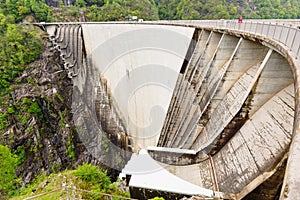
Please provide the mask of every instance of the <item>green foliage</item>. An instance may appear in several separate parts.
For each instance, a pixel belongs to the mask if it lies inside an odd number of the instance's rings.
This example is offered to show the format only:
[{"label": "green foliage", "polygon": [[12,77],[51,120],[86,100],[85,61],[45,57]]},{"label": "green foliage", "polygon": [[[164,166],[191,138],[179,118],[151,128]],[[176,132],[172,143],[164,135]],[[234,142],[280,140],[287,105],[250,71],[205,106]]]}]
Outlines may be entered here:
[{"label": "green foliage", "polygon": [[75,148],[74,144],[69,141],[67,142],[67,146],[66,153],[68,154],[69,158],[73,159],[74,161],[75,157]]},{"label": "green foliage", "polygon": [[99,168],[90,164],[85,163],[85,164],[82,165],[78,167],[78,168],[73,174],[77,177],[94,185],[98,185],[99,187],[103,189],[108,187],[111,183],[110,179],[107,175],[106,172],[101,171]]},{"label": "green foliage", "polygon": [[153,198],[148,200],[164,200],[164,198],[162,197],[157,197]]},{"label": "green foliage", "polygon": [[[90,200],[101,199],[107,199],[107,197],[102,196],[104,195],[97,194],[97,192],[110,194],[114,196],[118,196],[129,197],[129,193],[122,191],[116,187],[116,183],[111,183],[104,188],[101,189],[97,182],[92,183],[77,177],[73,174],[79,170],[71,171],[67,170],[57,174],[53,173],[48,176],[44,173],[42,173],[35,178],[32,182],[26,185],[26,187],[22,187],[11,192],[12,200],[25,199],[32,196],[38,195],[44,193],[36,199],[46,200],[59,199],[66,199],[66,191],[60,189],[54,192],[51,192],[56,189],[62,187],[68,187],[68,194],[71,199],[78,199],[79,195],[81,198],[80,199]],[[62,167],[57,165],[53,165],[57,170],[52,171],[57,171]],[[113,197],[112,199],[116,200],[118,199],[120,200],[124,198],[117,198]],[[45,192],[50,192],[50,194],[45,194]],[[86,191],[80,191],[81,189]]]},{"label": "green foliage", "polygon": [[15,168],[17,164],[17,160],[10,151],[8,147],[0,145],[0,161],[1,159],[0,166],[0,195],[1,193],[5,193],[7,194],[10,190],[14,188],[18,180],[15,172]]},{"label": "green foliage", "polygon": [[202,3],[196,0],[182,0],[178,5],[176,9],[176,18],[179,19],[187,20],[188,19],[192,20],[193,19],[199,19],[200,17],[200,10],[202,7]]},{"label": "green foliage", "polygon": [[124,20],[127,14],[126,8],[121,6],[120,4],[116,3],[106,3],[100,10],[100,14],[98,20],[101,21],[113,21]]},{"label": "green foliage", "polygon": [[297,0],[255,0],[251,1],[241,0],[156,0],[160,20],[161,19],[228,19],[237,19],[241,14],[245,18],[251,18],[266,19],[270,18],[277,19],[287,18],[291,19],[300,18],[300,2]]},{"label": "green foliage", "polygon": [[150,0],[111,0],[109,1],[105,1],[103,5],[99,8],[96,4],[94,4],[86,8],[86,15],[89,21],[116,21],[125,20],[127,16],[131,15],[135,15],[139,18],[142,18],[146,20],[157,20],[158,18],[158,11],[156,6],[154,2]]},{"label": "green foliage", "polygon": [[129,11],[129,15],[135,15],[139,18],[141,18],[147,20],[158,20],[158,10],[154,2],[155,1],[149,0],[126,0],[124,1],[119,1],[123,3],[119,3],[121,6],[127,8]]},{"label": "green foliage", "polygon": [[1,6],[0,4],[0,8],[5,15],[10,15],[14,16],[15,20],[18,22],[22,20],[28,15],[33,14],[37,20],[42,21],[50,21],[51,19],[51,10],[49,6],[42,0],[5,0]]},{"label": "green foliage", "polygon": [[103,6],[104,4],[104,0],[85,0],[87,6],[95,5],[99,7]]},{"label": "green foliage", "polygon": [[36,19],[38,19],[40,21],[51,21],[51,10],[48,5],[43,2],[45,1],[30,0],[30,8],[32,13],[34,13]]},{"label": "green foliage", "polygon": [[[300,2],[297,0],[254,0],[250,1],[242,0],[76,0],[74,8],[78,10],[68,13],[79,19],[80,13],[77,8],[84,8],[85,14],[89,21],[110,21],[125,20],[125,17],[131,15],[135,15],[146,20],[169,19],[236,19],[241,15],[245,18],[259,18],[263,19],[268,18],[300,18]],[[12,16],[18,22],[22,20],[27,16],[30,15],[34,16],[37,21],[49,21],[53,20],[53,14],[51,8],[42,0],[2,0],[2,5],[0,5],[0,13],[1,11],[7,16]],[[60,7],[67,10],[69,8],[63,5],[62,1],[60,0]],[[60,19],[61,20],[66,20],[68,14]],[[70,15],[70,19],[74,19]]]},{"label": "green foliage", "polygon": [[25,96],[22,100],[23,104],[31,105],[29,104],[31,104],[31,100],[26,97]]},{"label": "green foliage", "polygon": [[[169,19],[236,19],[241,15],[245,18],[259,18],[263,19],[268,18],[300,18],[300,2],[297,0],[255,0],[251,1],[241,0],[154,0],[76,0],[75,5],[76,11],[72,10],[70,19],[79,18],[80,14],[78,8],[84,8],[85,15],[89,21],[110,21],[125,20],[125,17],[131,15],[135,15],[146,20]],[[43,0],[5,0],[0,6],[0,10],[7,16],[13,16],[14,20],[19,21],[23,20],[26,16],[31,15],[35,17],[38,21],[49,21],[53,20],[53,14],[50,7]],[[60,7],[66,10],[70,8],[64,6],[60,0]],[[67,20],[68,14],[59,20]]]},{"label": "green foliage", "polygon": [[81,8],[84,7],[85,7],[86,3],[84,0],[76,0],[76,1],[75,5]]},{"label": "green foliage", "polygon": [[[16,196],[25,195],[27,196],[31,194],[38,189],[40,184],[48,178],[45,173],[40,173],[42,174],[37,175],[34,179],[30,184],[26,185],[26,187],[23,186],[23,187],[12,190],[10,192],[9,196],[12,197]],[[22,198],[20,199],[24,199],[26,198]],[[49,178],[51,176],[50,174]],[[18,197],[17,199],[19,199]]]},{"label": "green foliage", "polygon": [[5,113],[0,113],[0,131],[6,128],[7,126],[7,114]]},{"label": "green foliage", "polygon": [[7,113],[10,114],[14,114],[15,112],[15,111],[11,103],[7,110]]},{"label": "green foliage", "polygon": [[14,153],[16,156],[17,160],[16,164],[19,165],[23,163],[26,159],[26,152],[24,146],[18,146],[16,151]]},{"label": "green foliage", "polygon": [[28,112],[36,115],[37,117],[42,118],[43,116],[42,111],[37,101],[33,101],[28,110]]},{"label": "green foliage", "polygon": [[[111,183],[110,179],[105,172],[101,170],[97,167],[92,165],[93,164],[86,164],[86,163],[78,167],[78,169],[73,172],[74,175],[84,181],[81,185],[80,187],[83,188],[87,188],[85,189],[91,188],[94,193],[86,193],[83,195],[83,199],[101,199],[104,197],[101,195],[96,193],[98,192],[111,194],[119,196],[122,196],[129,197],[129,194],[121,191],[117,188],[115,183]],[[115,199],[117,198],[112,198]]]},{"label": "green foliage", "polygon": [[39,36],[34,32],[33,32],[31,27],[27,27],[19,25],[13,23],[13,17],[4,15],[0,13],[0,76],[0,89],[1,93],[9,93],[9,86],[14,80],[25,68],[27,64],[35,60],[40,53],[42,47]]}]

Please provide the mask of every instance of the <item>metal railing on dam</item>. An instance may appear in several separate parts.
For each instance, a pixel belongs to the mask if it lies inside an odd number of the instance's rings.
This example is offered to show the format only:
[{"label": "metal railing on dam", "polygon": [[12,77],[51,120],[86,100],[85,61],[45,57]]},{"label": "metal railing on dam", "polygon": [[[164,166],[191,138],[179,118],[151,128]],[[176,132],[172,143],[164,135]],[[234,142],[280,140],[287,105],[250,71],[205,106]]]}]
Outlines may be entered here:
[{"label": "metal railing on dam", "polygon": [[235,20],[226,20],[222,19],[220,20],[196,20],[162,21],[158,21],[161,23],[172,24],[187,25],[203,27],[203,28],[207,27],[219,29],[237,30],[246,33],[250,33],[256,35],[260,35],[267,38],[275,40],[283,44],[288,47],[291,52],[298,58],[300,57],[300,20],[245,20],[241,23],[239,23]]},{"label": "metal railing on dam", "polygon": [[[167,41],[170,31],[163,35],[157,34],[149,35],[146,26],[160,28],[171,29],[173,25],[189,28],[188,36],[191,40],[191,29],[195,30],[192,39],[194,43],[188,48],[185,44],[182,49],[191,55],[184,57],[187,61],[179,71],[178,60],[176,70],[178,74],[160,70],[153,78],[166,79],[170,76],[178,76],[176,88],[172,89],[173,95],[159,140],[159,146],[164,147],[162,156],[167,156],[177,162],[193,164],[182,168],[189,172],[186,179],[195,179],[192,174],[202,174],[198,181],[207,188],[228,192],[239,193],[236,198],[242,198],[273,175],[280,167],[284,161],[285,154],[291,141],[290,156],[286,172],[286,182],[282,194],[283,198],[295,199],[297,182],[295,171],[297,163],[297,136],[299,132],[299,97],[298,93],[299,83],[299,56],[300,36],[296,21],[289,22],[293,24],[288,26],[281,24],[286,22],[262,21],[245,21],[240,24],[230,20],[216,20],[214,21],[166,21],[137,23],[133,22],[101,23],[79,23],[83,31],[85,54],[92,54],[93,62],[102,71],[103,66],[99,65],[105,60],[111,61],[106,51],[110,51],[110,45],[106,45],[104,51],[93,51],[98,45],[96,41],[100,38],[109,39],[109,35],[116,33],[118,28],[127,30],[127,37],[122,37],[112,43],[111,50],[117,50],[121,47],[131,45],[130,41],[136,40],[134,48],[138,47],[139,42],[145,45],[150,45],[144,40],[156,40],[160,43]],[[136,76],[133,69],[126,68],[128,61],[132,65],[155,60],[159,62],[166,60],[159,54],[148,54],[131,52],[132,59],[124,60],[116,64],[116,70],[105,74],[98,81],[95,77],[95,71],[87,63],[82,67],[80,63],[89,59],[84,57],[79,60],[69,60],[70,64],[65,66],[68,70],[76,68],[73,79],[78,85],[81,91],[90,90],[88,86],[82,82],[83,75],[89,74],[85,80],[92,82],[90,86],[94,87],[100,83],[97,87],[97,95],[100,99],[96,101],[97,115],[104,127],[110,127],[111,133],[116,134],[116,138],[120,137],[119,133],[124,132],[123,136],[136,130],[126,131],[126,119],[120,120],[119,109],[122,114],[133,111],[113,107],[110,102],[113,97],[119,104],[126,95],[126,90],[132,83],[139,84],[143,82],[129,82],[151,74],[156,68],[151,71],[148,66]],[[38,24],[45,27],[53,35],[54,43],[63,53],[63,59],[75,58],[73,52],[78,44],[76,28],[71,27],[76,23],[62,23],[60,24]],[[218,146],[217,150],[208,157],[204,155],[197,158],[199,150],[207,145]],[[111,94],[110,87],[117,75],[123,77],[119,92]],[[220,136],[221,132],[230,132],[234,133],[231,140],[226,143]],[[193,149],[195,154],[183,154],[180,159],[173,156],[179,152],[188,152],[183,149]],[[131,29],[140,30],[141,26],[146,32],[130,32]],[[176,43],[180,41],[175,39],[170,41],[176,49]],[[140,113],[135,100],[133,110]],[[137,115],[136,120],[144,120],[143,115]],[[163,40],[157,40],[160,36],[164,36]],[[179,147],[184,151],[175,151]],[[148,89],[149,94],[156,94]],[[158,148],[151,148],[155,152]],[[150,38],[138,38],[148,36]],[[180,176],[180,170],[176,174]],[[209,153],[206,148],[205,154]],[[144,130],[140,129],[139,134]],[[53,25],[58,29],[53,29]]]}]

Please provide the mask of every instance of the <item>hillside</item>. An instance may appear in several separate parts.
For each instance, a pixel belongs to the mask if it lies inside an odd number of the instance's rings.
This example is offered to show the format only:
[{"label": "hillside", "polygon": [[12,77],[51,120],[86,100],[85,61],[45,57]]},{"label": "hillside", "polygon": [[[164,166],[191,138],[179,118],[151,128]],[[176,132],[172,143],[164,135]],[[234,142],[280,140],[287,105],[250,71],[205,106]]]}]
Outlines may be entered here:
[{"label": "hillside", "polygon": [[107,21],[126,20],[126,16],[131,15],[135,15],[146,20],[158,20],[156,19],[164,20],[168,19],[172,20],[197,19],[236,19],[242,16],[246,19],[293,19],[300,18],[300,2],[297,0],[277,0],[273,1],[269,0],[154,0],[120,0],[98,1],[81,1],[83,0],[74,2],[74,6],[81,7],[85,14],[87,21]]},{"label": "hillside", "polygon": [[300,18],[300,2],[297,0],[213,0],[80,0],[60,1],[52,0],[22,1],[10,0],[6,1],[2,0],[2,7],[1,12],[7,15],[13,15],[17,22],[22,20],[29,15],[34,16],[29,20],[38,21],[110,21],[126,20],[128,16],[135,15],[146,20],[187,19],[236,19],[242,16],[246,19],[293,19]]},{"label": "hillside", "polygon": [[229,0],[170,0],[157,0],[156,3],[158,7],[159,15],[160,19],[235,19],[242,15],[244,19],[245,18],[252,19],[281,19],[288,18],[286,19],[299,18],[300,16],[300,2],[297,0]]}]

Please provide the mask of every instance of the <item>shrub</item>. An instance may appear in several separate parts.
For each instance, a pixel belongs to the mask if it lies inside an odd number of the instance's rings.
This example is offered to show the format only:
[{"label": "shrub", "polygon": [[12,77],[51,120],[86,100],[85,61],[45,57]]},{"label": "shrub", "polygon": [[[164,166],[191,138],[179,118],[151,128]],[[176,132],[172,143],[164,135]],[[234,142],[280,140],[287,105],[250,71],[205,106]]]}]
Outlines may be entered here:
[{"label": "shrub", "polygon": [[14,114],[15,112],[15,111],[12,105],[10,103],[10,105],[7,110],[8,114]]},{"label": "shrub", "polygon": [[32,103],[29,108],[28,111],[29,112],[33,114],[34,114],[40,118],[44,117],[43,116],[42,111],[37,101],[36,101]]},{"label": "shrub", "polygon": [[110,179],[107,175],[106,172],[101,171],[99,168],[90,164],[85,163],[85,164],[82,165],[78,167],[78,168],[74,173],[75,176],[83,180],[95,185],[99,185],[100,188],[104,189],[108,187],[111,183]]}]

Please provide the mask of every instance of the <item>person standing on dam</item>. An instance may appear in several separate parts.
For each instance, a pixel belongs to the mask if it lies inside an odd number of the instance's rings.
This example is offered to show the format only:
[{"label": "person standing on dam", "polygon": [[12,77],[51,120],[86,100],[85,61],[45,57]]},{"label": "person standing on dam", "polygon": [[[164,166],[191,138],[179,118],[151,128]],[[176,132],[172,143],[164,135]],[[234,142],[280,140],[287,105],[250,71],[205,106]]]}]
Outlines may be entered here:
[{"label": "person standing on dam", "polygon": [[239,25],[241,22],[242,24],[243,19],[241,15],[238,20]]}]

